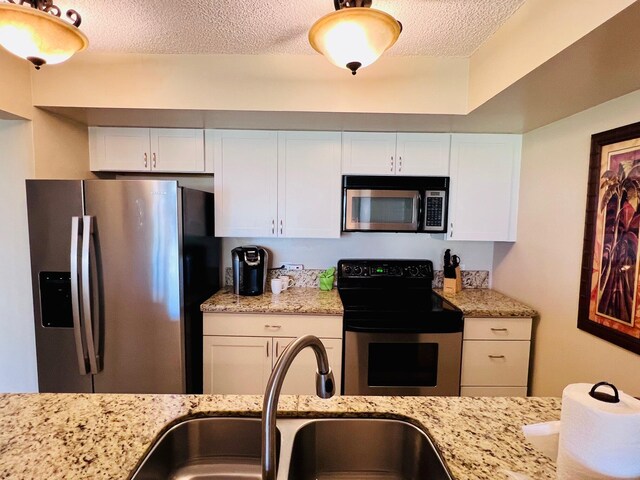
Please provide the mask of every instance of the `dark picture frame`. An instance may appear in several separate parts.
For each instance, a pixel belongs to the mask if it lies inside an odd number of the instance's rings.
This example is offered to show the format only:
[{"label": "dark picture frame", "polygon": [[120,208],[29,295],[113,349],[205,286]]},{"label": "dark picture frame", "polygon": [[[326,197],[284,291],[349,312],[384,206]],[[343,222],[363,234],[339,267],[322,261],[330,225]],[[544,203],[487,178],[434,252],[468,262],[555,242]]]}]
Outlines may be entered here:
[{"label": "dark picture frame", "polygon": [[640,132],[640,122],[633,124],[592,135],[589,170],[578,316],[578,328],[640,355]]}]

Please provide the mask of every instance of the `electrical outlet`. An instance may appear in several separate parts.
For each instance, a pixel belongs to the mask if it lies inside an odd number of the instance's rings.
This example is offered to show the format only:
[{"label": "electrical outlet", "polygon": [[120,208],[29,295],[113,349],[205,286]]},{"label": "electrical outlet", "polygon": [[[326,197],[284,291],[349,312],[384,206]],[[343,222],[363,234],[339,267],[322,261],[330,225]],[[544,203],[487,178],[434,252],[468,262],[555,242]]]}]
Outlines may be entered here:
[{"label": "electrical outlet", "polygon": [[302,270],[304,269],[304,265],[303,264],[285,263],[284,266],[285,269],[290,270]]}]

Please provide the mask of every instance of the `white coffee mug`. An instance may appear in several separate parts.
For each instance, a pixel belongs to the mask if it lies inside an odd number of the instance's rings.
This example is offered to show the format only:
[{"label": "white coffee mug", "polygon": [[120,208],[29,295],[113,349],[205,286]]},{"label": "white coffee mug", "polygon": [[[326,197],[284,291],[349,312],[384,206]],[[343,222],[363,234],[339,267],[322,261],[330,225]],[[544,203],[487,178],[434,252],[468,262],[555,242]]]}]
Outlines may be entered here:
[{"label": "white coffee mug", "polygon": [[279,279],[272,279],[271,282],[271,289],[273,294],[280,294],[283,289],[283,282]]},{"label": "white coffee mug", "polygon": [[294,281],[289,276],[283,275],[278,277],[281,280],[282,284],[282,289],[285,290],[294,285]]}]

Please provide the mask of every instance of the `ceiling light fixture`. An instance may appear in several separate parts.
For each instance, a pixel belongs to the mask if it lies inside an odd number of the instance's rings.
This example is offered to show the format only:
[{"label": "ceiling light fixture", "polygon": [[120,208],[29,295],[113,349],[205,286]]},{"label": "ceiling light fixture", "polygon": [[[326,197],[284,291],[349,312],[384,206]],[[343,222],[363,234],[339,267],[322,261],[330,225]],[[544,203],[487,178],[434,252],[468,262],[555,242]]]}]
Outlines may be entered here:
[{"label": "ceiling light fixture", "polygon": [[372,64],[389,48],[396,42],[402,30],[402,24],[390,15],[382,11],[370,8],[372,0],[333,0],[336,11],[322,17],[314,23],[309,32],[309,42],[314,49],[326,57],[330,62],[339,67],[350,70],[354,76],[358,69]]},{"label": "ceiling light fixture", "polygon": [[44,64],[54,64],[61,63],[69,59],[74,53],[84,50],[88,45],[88,39],[78,28],[81,22],[81,16],[74,10],[67,10],[66,15],[72,23],[60,19],[61,10],[49,0],[4,0],[6,3],[0,3],[0,45],[13,54],[32,62],[37,70]]}]

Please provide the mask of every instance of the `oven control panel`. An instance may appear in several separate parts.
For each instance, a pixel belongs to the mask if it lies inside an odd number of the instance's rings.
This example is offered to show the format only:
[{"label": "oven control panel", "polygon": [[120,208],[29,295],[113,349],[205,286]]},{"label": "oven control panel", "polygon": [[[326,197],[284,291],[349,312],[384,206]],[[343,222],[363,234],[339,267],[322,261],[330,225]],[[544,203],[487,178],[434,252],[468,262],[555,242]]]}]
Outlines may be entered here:
[{"label": "oven control panel", "polygon": [[348,261],[341,260],[339,263],[339,269],[338,276],[344,278],[411,278],[433,278],[433,266],[432,262],[427,260],[421,261],[414,260],[400,261]]}]

